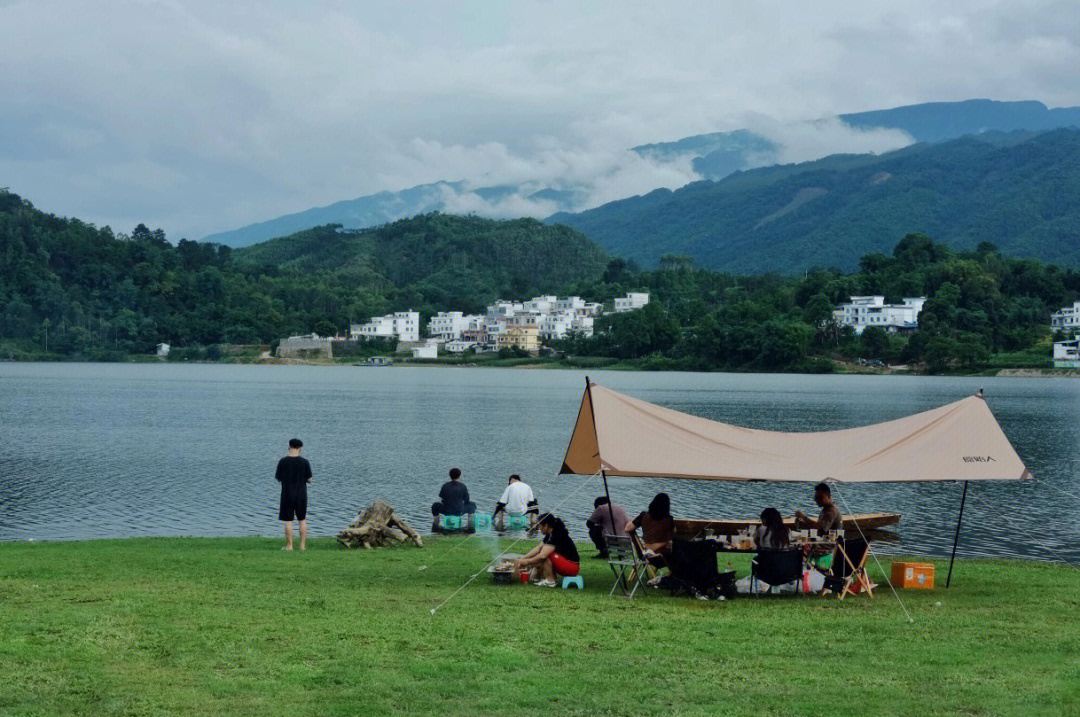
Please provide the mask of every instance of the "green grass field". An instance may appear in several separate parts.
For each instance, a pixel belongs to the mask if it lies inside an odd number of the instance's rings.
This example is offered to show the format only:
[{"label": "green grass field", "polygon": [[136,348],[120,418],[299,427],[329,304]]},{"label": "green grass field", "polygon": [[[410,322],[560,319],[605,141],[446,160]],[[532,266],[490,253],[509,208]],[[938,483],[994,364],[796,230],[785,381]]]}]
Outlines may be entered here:
[{"label": "green grass field", "polygon": [[141,539],[93,542],[0,544],[0,715],[353,715],[358,714],[557,715],[983,715],[1080,714],[1080,569],[1045,564],[993,561],[959,561],[951,589],[900,592],[915,622],[910,623],[886,587],[872,600],[807,597],[748,598],[715,604],[656,593],[631,601],[607,597],[611,573],[583,547],[585,593],[519,585],[495,586],[484,573],[433,616],[430,612],[491,557],[490,539],[436,538],[423,548],[346,551],[330,540],[315,540],[306,553],[281,553],[279,540],[245,539]]}]

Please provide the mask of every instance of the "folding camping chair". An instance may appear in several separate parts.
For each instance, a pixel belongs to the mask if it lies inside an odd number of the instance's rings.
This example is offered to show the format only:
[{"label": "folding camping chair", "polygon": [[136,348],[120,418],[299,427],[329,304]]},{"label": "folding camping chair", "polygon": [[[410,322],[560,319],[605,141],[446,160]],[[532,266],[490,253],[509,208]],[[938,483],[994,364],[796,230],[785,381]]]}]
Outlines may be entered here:
[{"label": "folding camping chair", "polygon": [[643,557],[631,536],[605,534],[604,538],[608,556],[607,562],[615,577],[615,582],[609,592],[609,596],[614,594],[616,590],[621,588],[623,596],[632,598],[638,588],[642,586],[646,576],[652,568]]},{"label": "folding camping chair", "polygon": [[832,569],[833,575],[826,579],[825,588],[837,594],[841,601],[846,595],[855,593],[854,586],[856,581],[869,598],[873,597],[873,586],[866,571],[865,567],[870,551],[868,542],[862,539],[851,539],[846,541],[842,540],[837,543]]},{"label": "folding camping chair", "polygon": [[751,593],[760,597],[760,592],[756,588],[756,583],[760,582],[770,585],[767,593],[771,593],[775,587],[798,581],[801,586],[804,564],[802,550],[794,549],[792,550],[763,550],[756,555],[751,564]]}]

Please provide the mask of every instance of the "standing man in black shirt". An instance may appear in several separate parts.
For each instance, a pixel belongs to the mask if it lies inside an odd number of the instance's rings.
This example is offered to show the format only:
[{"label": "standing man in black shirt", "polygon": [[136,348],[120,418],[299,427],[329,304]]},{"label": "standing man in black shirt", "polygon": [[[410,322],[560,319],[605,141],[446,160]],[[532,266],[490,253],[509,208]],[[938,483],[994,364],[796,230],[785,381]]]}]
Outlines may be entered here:
[{"label": "standing man in black shirt", "polygon": [[312,472],[309,462],[301,456],[303,442],[295,438],[289,441],[289,453],[278,462],[275,479],[281,484],[281,493],[279,513],[279,520],[283,521],[286,543],[283,550],[289,551],[293,550],[293,529],[292,522],[295,518],[299,524],[300,543],[299,548],[303,552],[306,548],[307,526],[306,518],[307,502],[307,485],[312,479]]},{"label": "standing man in black shirt", "polygon": [[477,508],[475,503],[470,501],[468,489],[461,480],[461,470],[453,467],[449,472],[449,480],[442,485],[439,494],[439,501],[433,504],[432,511],[434,520],[433,531],[439,531],[439,515],[458,516],[474,514]]}]

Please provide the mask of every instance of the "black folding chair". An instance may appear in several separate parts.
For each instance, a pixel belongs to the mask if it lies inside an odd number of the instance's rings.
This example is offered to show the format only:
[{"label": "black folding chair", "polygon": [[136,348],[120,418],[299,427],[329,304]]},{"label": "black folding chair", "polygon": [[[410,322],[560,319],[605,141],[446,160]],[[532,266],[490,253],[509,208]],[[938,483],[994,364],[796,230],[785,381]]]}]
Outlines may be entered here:
[{"label": "black folding chair", "polygon": [[673,596],[681,592],[696,596],[703,595],[710,597],[716,594],[716,589],[720,582],[720,575],[717,568],[716,550],[713,545],[705,541],[696,541],[674,540],[668,564],[671,577],[671,592]]},{"label": "black folding chair", "polygon": [[607,562],[615,577],[615,582],[609,592],[609,596],[614,594],[616,590],[621,588],[623,596],[632,599],[638,588],[642,586],[650,567],[634,544],[631,535],[616,535],[604,534],[604,540],[607,551]]},{"label": "black folding chair", "polygon": [[797,591],[801,590],[801,579],[803,575],[804,564],[802,551],[797,549],[788,550],[763,550],[756,555],[751,564],[751,592],[756,595],[760,595],[756,584],[760,581],[770,586],[766,593],[771,593],[774,588],[793,582],[798,581]]}]

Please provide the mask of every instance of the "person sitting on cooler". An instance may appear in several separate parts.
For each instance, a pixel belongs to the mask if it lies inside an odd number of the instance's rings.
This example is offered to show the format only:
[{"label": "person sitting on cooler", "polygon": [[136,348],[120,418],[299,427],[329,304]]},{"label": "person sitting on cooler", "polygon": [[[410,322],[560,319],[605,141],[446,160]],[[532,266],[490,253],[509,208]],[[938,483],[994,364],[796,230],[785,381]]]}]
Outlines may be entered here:
[{"label": "person sitting on cooler", "polygon": [[527,568],[542,578],[537,584],[546,587],[555,587],[555,575],[570,576],[577,576],[580,570],[579,557],[575,543],[569,535],[565,523],[549,512],[539,519],[539,530],[544,536],[541,542],[521,558],[515,561],[515,573]]},{"label": "person sitting on cooler", "polygon": [[433,530],[437,531],[439,527],[440,515],[455,516],[471,515],[476,512],[477,507],[475,503],[470,501],[468,489],[461,480],[461,470],[453,467],[449,472],[449,480],[442,485],[439,494],[439,501],[432,505],[432,512],[434,520]]},{"label": "person sitting on cooler", "polygon": [[508,480],[508,484],[497,503],[493,513],[494,525],[497,530],[504,530],[507,516],[528,516],[528,528],[533,528],[537,522],[539,513],[538,504],[530,486],[522,481],[519,475],[513,473]]}]

